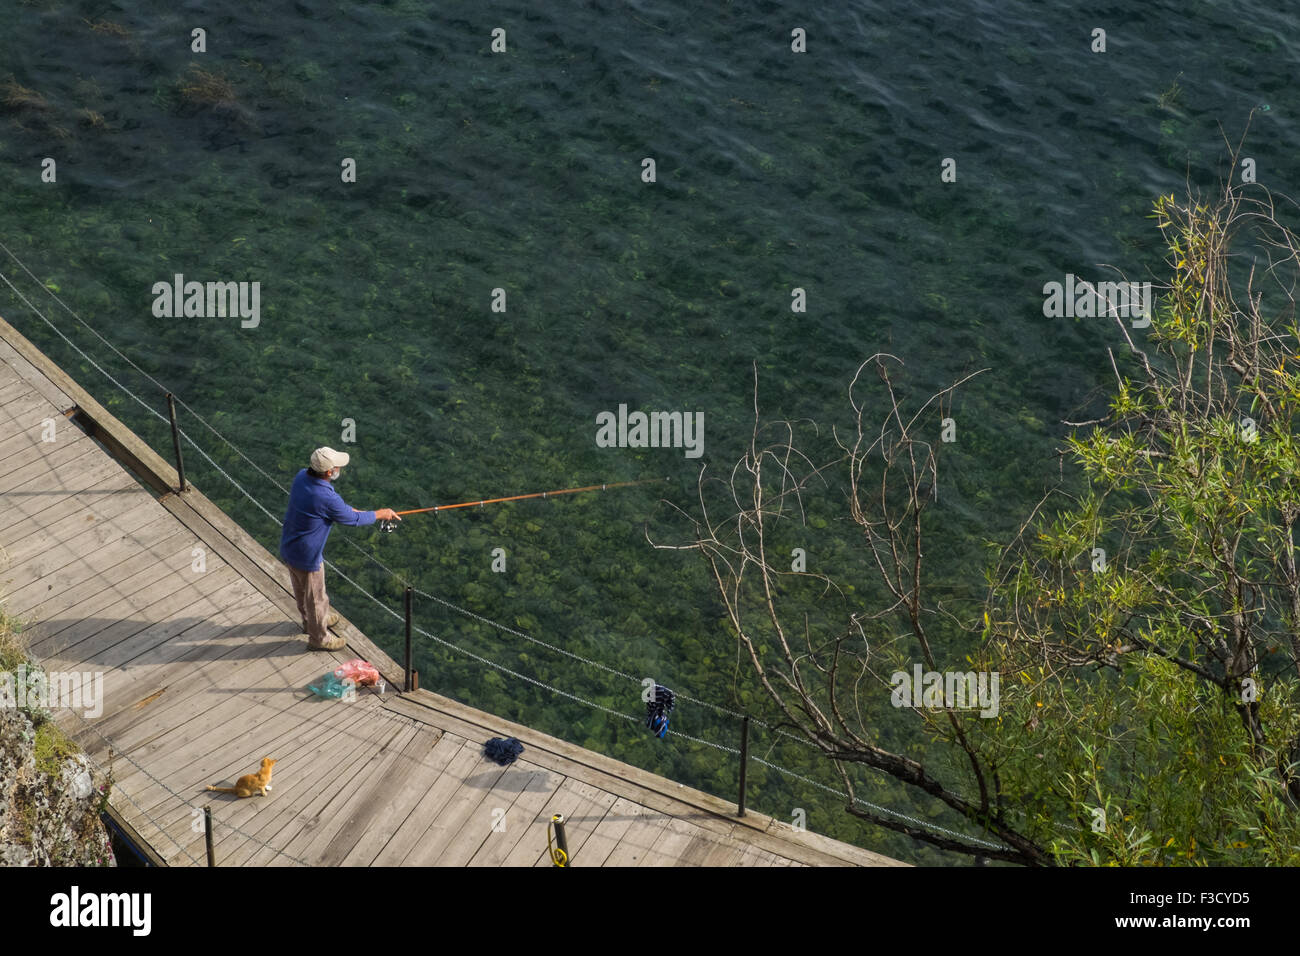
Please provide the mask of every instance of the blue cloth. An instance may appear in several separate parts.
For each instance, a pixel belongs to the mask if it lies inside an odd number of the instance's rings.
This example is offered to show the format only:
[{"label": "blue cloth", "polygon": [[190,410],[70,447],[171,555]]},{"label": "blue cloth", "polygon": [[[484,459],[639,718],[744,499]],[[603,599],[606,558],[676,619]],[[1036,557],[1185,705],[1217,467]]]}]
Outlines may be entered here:
[{"label": "blue cloth", "polygon": [[514,737],[508,738],[493,738],[485,744],[484,752],[487,757],[502,766],[506,766],[514,762],[524,749],[522,744]]},{"label": "blue cloth", "polygon": [[289,565],[302,571],[313,572],[322,566],[324,547],[333,523],[354,526],[372,525],[377,519],[373,511],[355,511],[347,505],[328,479],[312,477],[304,467],[297,475],[292,485],[281,538],[280,557]]}]

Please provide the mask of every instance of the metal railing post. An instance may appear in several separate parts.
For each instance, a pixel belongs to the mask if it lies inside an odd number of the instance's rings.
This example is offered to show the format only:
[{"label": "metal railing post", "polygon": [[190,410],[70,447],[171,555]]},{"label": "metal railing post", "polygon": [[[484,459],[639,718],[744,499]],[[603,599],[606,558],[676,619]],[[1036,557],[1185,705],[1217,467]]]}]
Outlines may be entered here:
[{"label": "metal railing post", "polygon": [[569,867],[569,861],[567,843],[564,827],[564,818],[562,814],[556,814],[552,816],[551,822],[554,828],[555,838],[555,852],[552,852],[552,864],[557,867]]},{"label": "metal railing post", "polygon": [[210,806],[205,806],[204,810],[205,824],[205,836],[207,859],[209,867],[215,867],[215,858],[212,831],[212,818]]},{"label": "metal railing post", "polygon": [[177,489],[178,493],[184,492],[186,485],[181,446],[173,393],[166,394],[175,453],[179,485]]},{"label": "metal railing post", "polygon": [[411,692],[414,688],[412,682],[412,615],[413,589],[410,585],[405,588],[405,667],[404,692]]},{"label": "metal railing post", "polygon": [[743,817],[745,813],[749,732],[749,716],[744,716],[742,720],[742,732],[740,752],[740,775],[739,784],[738,817]]}]

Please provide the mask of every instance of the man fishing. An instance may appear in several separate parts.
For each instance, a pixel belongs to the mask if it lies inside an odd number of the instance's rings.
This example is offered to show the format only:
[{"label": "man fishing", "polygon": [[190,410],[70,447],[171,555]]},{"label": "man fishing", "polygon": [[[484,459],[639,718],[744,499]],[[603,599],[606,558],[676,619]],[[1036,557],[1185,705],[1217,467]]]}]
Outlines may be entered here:
[{"label": "man fishing", "polygon": [[310,650],[340,650],[346,645],[342,637],[326,635],[327,629],[338,623],[338,615],[330,612],[324,579],[323,549],[334,523],[356,526],[371,525],[377,520],[400,521],[401,517],[390,508],[364,512],[347,505],[332,485],[349,462],[350,455],[322,446],[311,454],[310,466],[299,471],[294,479],[284,520],[280,549],[281,560],[288,566],[298,607]]}]

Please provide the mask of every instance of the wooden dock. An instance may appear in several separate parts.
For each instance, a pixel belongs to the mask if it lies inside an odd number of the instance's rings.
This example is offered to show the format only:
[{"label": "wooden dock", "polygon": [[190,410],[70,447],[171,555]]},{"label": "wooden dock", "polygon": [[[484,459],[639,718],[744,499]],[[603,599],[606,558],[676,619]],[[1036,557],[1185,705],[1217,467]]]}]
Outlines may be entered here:
[{"label": "wooden dock", "polygon": [[[0,319],[0,607],[26,623],[31,652],[49,671],[102,673],[103,712],[92,718],[65,707],[54,716],[99,765],[108,768],[112,741],[113,815],[166,865],[207,865],[199,807],[213,806],[217,865],[331,865],[548,866],[547,820],[564,814],[572,866],[905,865],[749,811],[741,820],[726,801],[422,690],[400,694],[402,668],[346,621],[334,629],[349,645],[336,654],[306,652],[286,571],[275,558],[194,488],[175,494],[176,471],[7,323]],[[362,688],[354,701],[325,701],[306,692],[306,684],[353,656],[372,661],[390,684],[385,696]],[[244,799],[204,792],[209,782],[230,786],[268,755],[278,760],[270,796]],[[506,769],[481,754],[488,738],[519,737],[526,753]]]}]

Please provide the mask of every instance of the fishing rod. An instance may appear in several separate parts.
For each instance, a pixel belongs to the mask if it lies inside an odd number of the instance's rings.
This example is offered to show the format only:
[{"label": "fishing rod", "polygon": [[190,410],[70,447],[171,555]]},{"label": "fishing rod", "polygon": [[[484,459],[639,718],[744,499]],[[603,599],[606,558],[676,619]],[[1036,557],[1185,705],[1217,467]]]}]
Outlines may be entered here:
[{"label": "fishing rod", "polygon": [[[479,507],[487,504],[538,498],[547,498],[555,496],[585,492],[606,490],[654,483],[669,482],[671,478],[652,479],[596,484],[587,486],[471,501],[394,512],[399,516],[426,513],[462,508]],[[379,522],[381,529],[390,533],[396,530],[396,522],[386,519]]]}]

